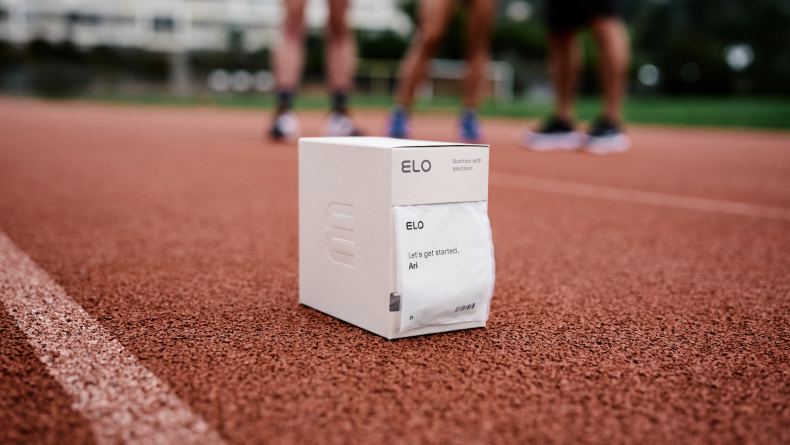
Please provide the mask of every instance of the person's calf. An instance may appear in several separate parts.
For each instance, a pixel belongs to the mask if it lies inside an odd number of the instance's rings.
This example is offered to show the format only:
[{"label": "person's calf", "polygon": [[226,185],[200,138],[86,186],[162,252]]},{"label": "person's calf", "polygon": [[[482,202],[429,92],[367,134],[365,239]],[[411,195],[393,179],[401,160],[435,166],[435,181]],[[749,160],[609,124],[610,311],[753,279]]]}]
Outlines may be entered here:
[{"label": "person's calf", "polygon": [[331,21],[327,23],[326,30],[326,37],[329,42],[343,42],[346,40],[350,40],[354,38],[353,33],[344,20],[339,23]]},{"label": "person's calf", "polygon": [[301,40],[305,29],[303,15],[287,15],[284,21],[281,29],[282,37],[288,40]]}]

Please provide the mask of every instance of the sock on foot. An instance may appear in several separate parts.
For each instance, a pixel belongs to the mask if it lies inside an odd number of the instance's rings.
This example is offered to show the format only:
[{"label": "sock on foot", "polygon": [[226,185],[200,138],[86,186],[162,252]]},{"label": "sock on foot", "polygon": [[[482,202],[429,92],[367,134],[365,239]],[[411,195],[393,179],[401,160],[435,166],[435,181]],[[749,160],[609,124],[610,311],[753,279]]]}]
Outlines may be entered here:
[{"label": "sock on foot", "polygon": [[343,114],[347,112],[348,95],[343,91],[337,90],[332,95],[332,100],[331,111],[336,112]]},{"label": "sock on foot", "polygon": [[278,91],[277,95],[278,99],[278,110],[289,110],[293,108],[293,97],[294,95],[292,91],[287,89],[283,89]]}]

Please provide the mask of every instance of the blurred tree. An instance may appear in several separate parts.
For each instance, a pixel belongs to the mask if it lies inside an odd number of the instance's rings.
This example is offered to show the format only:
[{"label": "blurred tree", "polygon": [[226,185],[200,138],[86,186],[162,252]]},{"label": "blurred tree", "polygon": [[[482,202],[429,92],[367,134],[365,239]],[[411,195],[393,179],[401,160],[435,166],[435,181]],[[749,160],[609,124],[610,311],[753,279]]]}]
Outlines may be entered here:
[{"label": "blurred tree", "polygon": [[[790,93],[790,0],[722,0],[715,2],[704,0],[625,0],[624,5],[625,17],[632,35],[632,46],[638,60],[655,64],[662,71],[662,80],[658,86],[661,91],[669,93]],[[725,51],[733,45],[746,45],[753,53],[754,59],[739,71],[727,65]],[[696,64],[697,70],[691,69]]]},{"label": "blurred tree", "polygon": [[85,64],[85,57],[69,40],[58,44],[52,44],[41,39],[35,39],[28,45],[26,53],[26,72],[33,89],[38,93],[49,96],[63,96],[75,93],[86,87],[91,82],[91,72]]},{"label": "blurred tree", "polygon": [[401,59],[404,55],[409,43],[407,38],[391,31],[384,32],[357,32],[358,54],[360,58],[367,59]]},{"label": "blurred tree", "polygon": [[253,72],[260,70],[271,70],[270,64],[269,49],[264,48],[254,52],[232,51],[206,51],[192,52],[190,59],[193,75],[200,78],[204,78],[211,71],[215,69],[224,69],[229,71],[242,70]]}]

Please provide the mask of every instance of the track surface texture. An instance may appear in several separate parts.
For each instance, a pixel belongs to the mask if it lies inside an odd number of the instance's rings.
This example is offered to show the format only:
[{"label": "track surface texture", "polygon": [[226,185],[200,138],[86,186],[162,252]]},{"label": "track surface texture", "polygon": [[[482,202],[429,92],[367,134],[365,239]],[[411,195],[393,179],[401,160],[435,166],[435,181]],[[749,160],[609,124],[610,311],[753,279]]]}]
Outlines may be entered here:
[{"label": "track surface texture", "polygon": [[[0,230],[130,353],[229,444],[602,443],[790,443],[790,220],[783,216],[790,207],[790,137],[789,133],[632,126],[633,150],[617,156],[528,152],[515,144],[525,122],[493,119],[485,122],[491,153],[490,217],[496,250],[497,282],[487,328],[389,341],[298,304],[297,147],[267,142],[262,136],[270,115],[259,112],[46,102],[0,98]],[[74,401],[53,377],[5,306],[0,307],[0,443],[93,443],[96,439],[90,421],[72,408]],[[454,116],[417,116],[414,137],[432,140],[454,140]],[[747,214],[671,205],[672,198],[748,204],[775,212]],[[596,191],[613,189],[669,195],[670,206],[595,195]],[[380,135],[386,115],[367,111],[358,115],[363,130]],[[324,115],[301,113],[305,135],[319,135]],[[566,184],[590,188],[591,193],[564,193]]]}]

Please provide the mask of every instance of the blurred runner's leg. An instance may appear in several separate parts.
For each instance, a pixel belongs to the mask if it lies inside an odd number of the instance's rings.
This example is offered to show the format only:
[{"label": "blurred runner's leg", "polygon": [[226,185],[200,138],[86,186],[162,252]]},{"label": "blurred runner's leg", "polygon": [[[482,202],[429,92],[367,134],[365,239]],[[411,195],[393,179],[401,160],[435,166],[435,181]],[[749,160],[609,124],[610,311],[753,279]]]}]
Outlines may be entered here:
[{"label": "blurred runner's leg", "polygon": [[413,104],[417,86],[425,79],[430,60],[439,49],[453,14],[457,6],[457,0],[421,0],[419,11],[419,31],[406,56],[400,67],[400,81],[396,99],[398,104],[409,111]]},{"label": "blurred runner's leg", "polygon": [[397,104],[388,121],[386,133],[389,137],[408,138],[412,135],[407,116],[413,105],[416,89],[426,76],[430,60],[439,49],[453,13],[457,7],[457,0],[421,0],[419,8],[419,31],[400,67],[399,74],[399,83],[396,98]]},{"label": "blurred runner's leg", "polygon": [[486,73],[490,59],[490,38],[497,1],[493,0],[468,0],[467,6],[465,46],[467,64],[465,76],[463,82],[463,109],[459,125],[459,133],[462,140],[472,143],[481,141],[483,136],[477,113],[481,101],[485,92]]},{"label": "blurred runner's leg", "polygon": [[629,47],[628,36],[621,20],[615,17],[602,17],[595,17],[590,24],[595,39],[598,56],[603,99],[603,116],[611,122],[620,122],[622,118],[622,108],[625,91],[626,78],[629,61]]},{"label": "blurred runner's leg", "polygon": [[527,133],[521,142],[525,147],[538,151],[565,150],[573,150],[581,147],[584,139],[582,134],[574,130],[575,102],[581,67],[581,50],[578,32],[574,30],[560,29],[550,30],[549,37],[549,71],[554,94],[554,115],[546,121],[538,131]]},{"label": "blurred runner's leg", "polygon": [[621,130],[623,100],[625,93],[626,77],[630,54],[628,36],[621,20],[613,15],[600,15],[593,18],[590,24],[596,44],[596,49],[598,54],[603,104],[602,115],[590,129],[584,149],[588,152],[599,154],[622,152],[628,149],[630,145],[630,139]]},{"label": "blurred runner's leg", "polygon": [[[546,17],[549,33],[550,75],[555,97],[554,115],[545,122],[540,130],[527,133],[522,143],[529,148],[537,150],[569,149],[583,147],[587,151],[599,154],[624,151],[630,146],[629,138],[621,132],[622,108],[629,57],[628,38],[623,23],[618,16],[619,0],[548,0]],[[578,30],[589,25],[593,33],[600,62],[601,83],[603,94],[603,114],[592,127],[588,135],[583,137],[572,129],[575,116],[575,103],[581,65],[581,52]]]},{"label": "blurred runner's leg", "polygon": [[304,35],[305,28],[304,19],[304,11],[307,0],[284,0],[283,4],[285,8],[285,17],[281,27],[280,37],[276,45],[274,55],[274,69],[278,91],[292,91],[296,89],[300,81],[305,58]]},{"label": "blurred runner's leg", "polygon": [[549,67],[551,81],[555,96],[554,101],[554,109],[555,117],[570,124],[575,118],[575,103],[581,68],[582,57],[579,36],[577,31],[551,31],[549,37]]},{"label": "blurred runner's leg", "polygon": [[293,95],[300,82],[305,57],[304,36],[304,11],[307,0],[284,0],[285,17],[281,27],[281,33],[274,52],[274,67],[278,97],[278,102],[269,135],[277,140],[292,140],[298,138],[299,128],[293,108]]},{"label": "blurred runner's leg", "polygon": [[[272,139],[292,141],[299,137],[299,124],[293,109],[293,97],[301,79],[305,56],[305,44],[304,40],[305,26],[304,15],[306,0],[284,0],[285,16],[281,29],[281,35],[275,49],[274,64],[278,95],[278,102],[270,133]],[[356,46],[353,32],[348,25],[346,18],[350,0],[328,0],[329,14],[326,32],[327,36],[326,71],[331,92],[332,106],[325,133],[331,136],[354,136],[359,134],[348,114],[347,103],[348,92],[352,89],[356,58]]]},{"label": "blurred runner's leg", "polygon": [[356,66],[356,44],[353,30],[348,26],[347,15],[350,0],[328,0],[329,12],[326,31],[327,39],[327,55],[325,63],[329,86],[333,92],[342,92],[346,93],[352,89],[352,84]]},{"label": "blurred runner's leg", "polygon": [[347,21],[347,13],[349,5],[349,0],[328,0],[329,10],[329,17],[327,23],[327,41],[325,67],[331,93],[331,109],[324,133],[329,136],[358,136],[360,133],[356,128],[350,118],[347,105],[347,97],[353,86],[353,80],[356,69],[356,56],[357,52],[354,34]]}]

